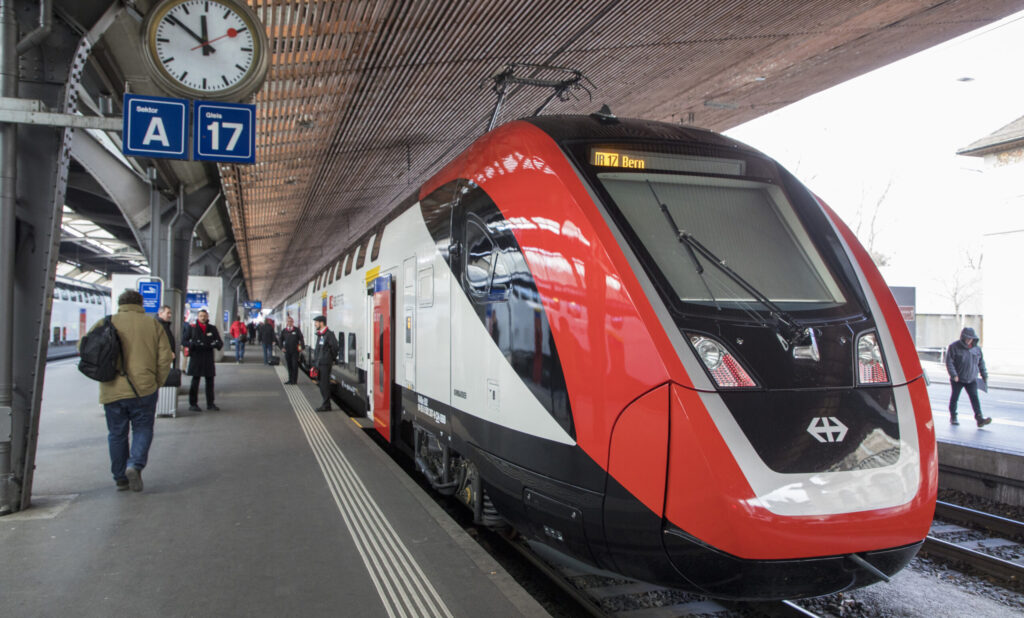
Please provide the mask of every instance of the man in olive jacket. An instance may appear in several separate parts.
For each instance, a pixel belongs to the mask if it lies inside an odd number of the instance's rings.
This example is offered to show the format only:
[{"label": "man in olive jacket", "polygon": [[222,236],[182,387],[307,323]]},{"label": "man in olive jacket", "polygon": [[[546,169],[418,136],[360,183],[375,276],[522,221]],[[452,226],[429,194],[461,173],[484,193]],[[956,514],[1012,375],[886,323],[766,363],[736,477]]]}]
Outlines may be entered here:
[{"label": "man in olive jacket", "polygon": [[[141,472],[146,465],[153,436],[153,429],[159,388],[166,379],[173,361],[173,355],[167,333],[157,320],[145,314],[142,306],[143,298],[138,291],[127,289],[118,298],[118,311],[111,319],[121,341],[121,373],[114,380],[99,383],[99,402],[104,406],[108,428],[108,441],[112,473],[118,490],[143,491]],[[129,426],[131,430],[131,443],[129,448]],[[100,319],[91,330],[103,323]]]}]

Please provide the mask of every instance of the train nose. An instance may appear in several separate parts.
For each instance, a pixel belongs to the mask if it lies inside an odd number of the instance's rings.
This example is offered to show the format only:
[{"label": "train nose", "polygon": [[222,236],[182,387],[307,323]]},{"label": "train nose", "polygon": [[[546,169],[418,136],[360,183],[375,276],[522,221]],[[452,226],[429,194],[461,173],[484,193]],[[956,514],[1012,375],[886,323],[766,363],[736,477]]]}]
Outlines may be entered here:
[{"label": "train nose", "polygon": [[671,385],[665,384],[643,395],[622,411],[613,428],[609,452],[608,481],[605,498],[604,515],[605,537],[613,570],[647,581],[678,584],[679,575],[669,559],[662,540],[669,457],[669,430]]}]

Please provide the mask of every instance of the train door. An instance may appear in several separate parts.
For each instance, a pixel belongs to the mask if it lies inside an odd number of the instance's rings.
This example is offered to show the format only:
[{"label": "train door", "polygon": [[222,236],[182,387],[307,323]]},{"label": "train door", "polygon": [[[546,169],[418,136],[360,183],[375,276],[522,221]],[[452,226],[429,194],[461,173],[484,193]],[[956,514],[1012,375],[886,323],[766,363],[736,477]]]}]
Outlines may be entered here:
[{"label": "train door", "polygon": [[403,261],[403,278],[402,282],[403,296],[403,326],[401,330],[402,338],[402,349],[403,369],[401,378],[403,387],[414,391],[416,387],[415,326],[416,322],[416,270],[417,260],[415,255]]},{"label": "train door", "polygon": [[378,277],[374,282],[373,307],[372,317],[373,321],[372,339],[373,391],[373,415],[375,429],[389,442],[393,440],[393,405],[392,397],[394,374],[394,353],[393,278],[389,273]]},{"label": "train door", "polygon": [[374,418],[374,390],[375,376],[373,358],[373,348],[372,339],[374,324],[374,288],[372,284],[367,288],[366,303],[364,314],[364,321],[365,325],[362,339],[365,351],[362,362],[365,368],[367,418]]}]

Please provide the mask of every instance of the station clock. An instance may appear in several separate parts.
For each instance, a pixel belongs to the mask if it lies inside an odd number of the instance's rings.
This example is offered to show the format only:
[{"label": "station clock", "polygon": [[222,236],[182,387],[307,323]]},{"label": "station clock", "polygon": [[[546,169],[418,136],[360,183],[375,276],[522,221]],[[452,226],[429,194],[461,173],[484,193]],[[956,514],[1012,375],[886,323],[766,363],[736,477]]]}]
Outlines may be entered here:
[{"label": "station clock", "polygon": [[196,99],[242,101],[255,93],[263,83],[269,66],[266,31],[256,14],[245,4],[231,0],[166,0],[154,6],[143,22],[142,35],[147,67],[159,85],[171,94]]}]

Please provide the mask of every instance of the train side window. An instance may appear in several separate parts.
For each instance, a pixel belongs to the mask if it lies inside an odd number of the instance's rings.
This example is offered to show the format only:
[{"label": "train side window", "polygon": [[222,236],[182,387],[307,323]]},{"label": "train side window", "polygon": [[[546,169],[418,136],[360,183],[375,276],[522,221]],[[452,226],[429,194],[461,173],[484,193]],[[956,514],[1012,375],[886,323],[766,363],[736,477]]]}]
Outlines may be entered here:
[{"label": "train side window", "polygon": [[62,289],[60,293],[61,299],[62,300],[69,300],[69,292],[66,290]]},{"label": "train side window", "polygon": [[345,265],[344,269],[344,273],[347,277],[352,271],[353,263],[353,255],[351,251],[344,258]]},{"label": "train side window", "polygon": [[381,227],[377,232],[374,238],[371,255],[371,261],[377,261],[379,256],[380,249],[384,228],[385,227]]},{"label": "train side window", "polygon": [[358,269],[364,266],[367,250],[368,240],[359,245],[358,250],[358,255],[355,267]]},{"label": "train side window", "polygon": [[344,257],[339,258],[337,263],[336,268],[334,275],[334,279],[337,280],[341,279],[344,261]]},{"label": "train side window", "polygon": [[332,283],[334,279],[334,270],[333,265],[330,265],[325,272],[325,276],[327,277],[326,282],[328,284]]},{"label": "train side window", "polygon": [[345,345],[346,343],[345,334],[342,330],[337,333],[338,347],[338,352],[336,358],[336,362],[344,363],[346,358],[345,351]]},{"label": "train side window", "polygon": [[466,228],[466,258],[465,276],[470,292],[479,297],[487,297],[494,256],[494,246],[483,227],[473,219],[467,221]]},{"label": "train side window", "polygon": [[348,333],[348,362],[352,364],[356,362],[356,333]]}]

